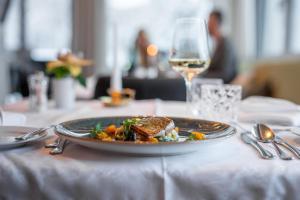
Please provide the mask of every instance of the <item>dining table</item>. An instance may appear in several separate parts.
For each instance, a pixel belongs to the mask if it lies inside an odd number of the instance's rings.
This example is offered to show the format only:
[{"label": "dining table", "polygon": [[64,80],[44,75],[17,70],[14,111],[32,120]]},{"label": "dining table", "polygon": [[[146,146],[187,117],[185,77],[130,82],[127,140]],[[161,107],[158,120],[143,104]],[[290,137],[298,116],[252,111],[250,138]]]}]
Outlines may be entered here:
[{"label": "dining table", "polygon": [[[45,144],[53,142],[57,137],[53,130],[48,130],[48,135],[44,140],[23,146],[19,148],[0,150],[0,199],[149,199],[272,199],[300,199],[300,159],[285,161],[277,158],[270,160],[261,159],[255,149],[244,143],[239,135],[246,130],[251,130],[252,124],[242,123],[231,124],[236,127],[237,131],[235,135],[225,140],[220,140],[218,145],[187,154],[171,156],[144,156],[115,153],[92,149],[70,142],[65,148],[63,153],[58,155],[49,155],[49,149],[44,148]],[[44,127],[75,119],[95,117],[118,116],[164,116],[198,118],[191,113],[187,112],[185,103],[177,101],[165,101],[154,99],[148,100],[131,101],[128,105],[119,107],[105,107],[99,100],[77,101],[74,108],[67,110],[57,109],[50,103],[47,111],[41,112],[32,112],[28,110],[28,101],[24,100],[17,103],[4,106],[4,111],[22,113],[27,117],[24,126],[33,127]],[[280,136],[297,146],[300,147],[300,137],[283,131]],[[275,152],[271,145],[265,144],[270,151]]]}]

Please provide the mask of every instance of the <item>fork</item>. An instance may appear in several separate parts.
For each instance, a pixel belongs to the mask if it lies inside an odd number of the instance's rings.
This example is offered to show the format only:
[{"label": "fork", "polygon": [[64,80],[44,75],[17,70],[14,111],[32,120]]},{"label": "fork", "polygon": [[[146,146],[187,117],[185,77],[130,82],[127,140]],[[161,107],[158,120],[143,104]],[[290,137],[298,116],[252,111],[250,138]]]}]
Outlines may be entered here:
[{"label": "fork", "polygon": [[15,137],[15,140],[19,141],[22,140],[26,140],[34,136],[35,135],[39,134],[45,131],[54,127],[56,126],[54,125],[50,125],[52,126],[49,126],[45,128],[41,128],[37,130],[29,132],[19,136]]}]

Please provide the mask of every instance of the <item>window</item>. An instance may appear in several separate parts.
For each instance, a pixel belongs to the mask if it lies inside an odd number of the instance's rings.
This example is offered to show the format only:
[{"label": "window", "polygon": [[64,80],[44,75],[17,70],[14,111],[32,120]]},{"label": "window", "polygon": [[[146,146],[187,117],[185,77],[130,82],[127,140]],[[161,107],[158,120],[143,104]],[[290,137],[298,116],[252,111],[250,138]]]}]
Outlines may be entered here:
[{"label": "window", "polygon": [[70,49],[72,40],[72,0],[26,0],[25,5],[25,16],[21,16],[21,8],[20,4],[22,0],[12,0],[9,9],[7,17],[4,24],[4,48],[10,51],[14,51],[20,48],[21,44],[20,38],[21,30],[21,19],[23,19],[25,23],[25,42],[26,48],[32,51],[33,59],[39,60],[48,59],[54,59],[58,51],[62,49]]},{"label": "window", "polygon": [[292,19],[289,20],[292,20],[291,27],[291,32],[292,30],[291,37],[291,52],[296,53],[300,53],[300,28],[299,24],[300,20],[300,11],[299,13],[300,7],[300,1],[296,0],[294,0],[292,4]]},{"label": "window", "polygon": [[286,10],[286,6],[283,2],[282,0],[267,0],[266,3],[265,12],[265,16],[263,38],[264,38],[263,43],[263,56],[275,56],[283,54],[285,50],[285,46],[286,22]]},{"label": "window", "polygon": [[27,0],[26,11],[26,44],[29,49],[43,48],[56,49],[71,47],[72,27],[72,1],[70,0]]},{"label": "window", "polygon": [[4,22],[3,27],[4,47],[7,50],[11,51],[16,50],[20,48],[20,14],[19,10],[20,4],[19,6],[20,0],[12,0],[10,3],[7,15]]},{"label": "window", "polygon": [[165,1],[157,0],[133,0],[129,1],[119,0],[107,0],[108,6],[108,61],[108,65],[112,67],[113,59],[113,33],[112,35],[113,26],[117,26],[118,34],[117,38],[118,44],[118,63],[123,66],[128,64],[129,49],[133,47],[135,38],[138,32],[141,28],[145,29],[149,37],[150,42],[156,45],[160,51],[168,52],[171,42],[173,27],[176,19],[182,17],[202,17],[206,18],[213,6],[212,2],[209,0],[163,0]]}]

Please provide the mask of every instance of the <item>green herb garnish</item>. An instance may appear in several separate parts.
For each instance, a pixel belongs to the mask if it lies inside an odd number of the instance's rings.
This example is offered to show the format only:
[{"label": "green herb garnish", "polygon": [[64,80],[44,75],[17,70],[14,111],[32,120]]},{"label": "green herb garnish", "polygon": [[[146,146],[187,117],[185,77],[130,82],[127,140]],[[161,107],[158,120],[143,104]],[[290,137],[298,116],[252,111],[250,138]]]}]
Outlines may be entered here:
[{"label": "green herb garnish", "polygon": [[131,126],[137,124],[137,122],[140,120],[137,118],[131,118],[133,119],[128,119],[124,120],[122,124],[124,129],[124,137],[125,141],[134,141],[136,140],[136,136],[134,132],[131,130]]},{"label": "green herb garnish", "polygon": [[124,120],[122,124],[124,128],[125,133],[126,132],[130,130],[132,125],[135,125],[138,121],[138,119],[134,118],[130,119],[128,119]]},{"label": "green herb garnish", "polygon": [[90,133],[90,137],[95,138],[96,137],[98,133],[103,131],[102,125],[100,122],[96,124],[95,128],[92,129]]},{"label": "green herb garnish", "polygon": [[195,140],[195,135],[191,133],[188,137],[187,141],[188,140],[191,140],[189,141]]}]

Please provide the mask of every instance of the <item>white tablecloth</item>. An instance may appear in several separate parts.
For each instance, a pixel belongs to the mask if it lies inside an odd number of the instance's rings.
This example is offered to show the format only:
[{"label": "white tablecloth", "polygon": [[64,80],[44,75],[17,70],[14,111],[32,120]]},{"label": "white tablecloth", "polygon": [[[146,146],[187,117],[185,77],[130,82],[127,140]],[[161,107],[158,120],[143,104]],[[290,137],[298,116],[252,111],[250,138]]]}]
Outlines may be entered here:
[{"label": "white tablecloth", "polygon": [[[278,159],[270,160],[259,159],[257,152],[249,146],[242,143],[238,134],[233,137],[220,143],[218,147],[201,152],[178,156],[164,157],[137,157],[105,153],[72,144],[68,145],[62,155],[50,156],[47,149],[43,148],[44,142],[16,149],[0,151],[0,199],[298,199],[300,195],[299,189],[300,183],[300,160],[284,161]],[[15,105],[6,109],[23,111],[27,116],[27,126],[43,126],[77,118],[119,115],[159,115],[182,116],[185,110],[184,104],[177,102],[166,102],[154,101],[137,101],[126,107],[114,108],[104,108],[98,101],[86,102],[79,102],[73,111],[61,111],[52,109],[42,114],[26,112],[25,104]],[[300,138],[284,133],[282,136],[300,147]],[[51,135],[45,142],[51,142],[55,137]]]}]

